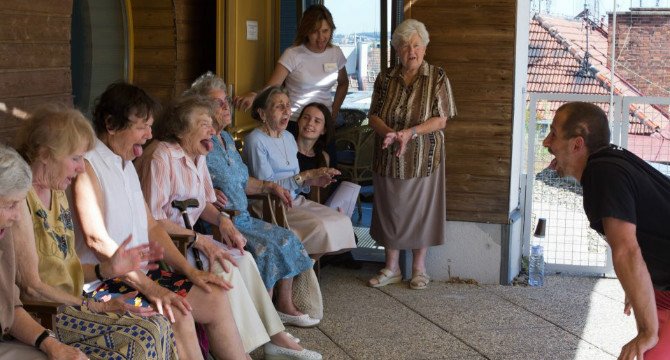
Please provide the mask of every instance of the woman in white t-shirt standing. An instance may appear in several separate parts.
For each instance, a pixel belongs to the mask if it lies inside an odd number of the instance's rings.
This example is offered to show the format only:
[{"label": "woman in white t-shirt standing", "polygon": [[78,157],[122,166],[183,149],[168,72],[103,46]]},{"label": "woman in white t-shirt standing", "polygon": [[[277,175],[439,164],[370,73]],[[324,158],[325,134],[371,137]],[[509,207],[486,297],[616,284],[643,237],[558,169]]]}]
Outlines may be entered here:
[{"label": "woman in white t-shirt standing", "polygon": [[[345,66],[346,60],[341,49],[332,44],[333,33],[336,28],[330,11],[324,5],[312,5],[303,13],[293,45],[284,51],[277,64],[270,78],[261,91],[271,86],[279,86],[283,84],[288,91],[292,102],[291,107],[292,116],[288,127],[288,131],[297,130],[297,118],[304,106],[313,102],[322,103],[332,110],[333,119],[336,119],[343,101],[346,95],[349,83]],[[257,92],[251,92],[243,96],[236,97],[234,102],[237,107],[247,111],[257,96]],[[334,99],[331,93],[331,88],[337,83]]]}]

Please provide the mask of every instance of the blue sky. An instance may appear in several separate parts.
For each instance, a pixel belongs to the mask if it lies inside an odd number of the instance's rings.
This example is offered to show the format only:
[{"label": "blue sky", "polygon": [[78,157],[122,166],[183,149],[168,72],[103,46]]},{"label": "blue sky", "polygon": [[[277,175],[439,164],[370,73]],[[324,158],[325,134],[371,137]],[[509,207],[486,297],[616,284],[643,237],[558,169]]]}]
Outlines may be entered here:
[{"label": "blue sky", "polygon": [[360,32],[379,31],[380,25],[380,0],[325,0],[324,4],[331,12],[333,16],[335,24],[337,28],[336,33],[346,34],[356,32]]}]

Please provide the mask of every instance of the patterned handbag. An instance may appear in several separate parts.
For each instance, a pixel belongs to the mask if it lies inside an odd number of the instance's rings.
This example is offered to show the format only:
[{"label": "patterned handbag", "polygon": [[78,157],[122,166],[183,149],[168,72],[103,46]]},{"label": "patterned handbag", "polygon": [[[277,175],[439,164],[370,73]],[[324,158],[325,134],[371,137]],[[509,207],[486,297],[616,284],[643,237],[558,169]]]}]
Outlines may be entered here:
[{"label": "patterned handbag", "polygon": [[61,342],[79,349],[92,359],[116,360],[173,359],[178,359],[176,344],[171,326],[168,320],[163,315],[156,315],[149,317],[142,317],[128,313],[124,314],[110,313],[95,313],[77,306],[60,306],[56,317],[55,332]]}]

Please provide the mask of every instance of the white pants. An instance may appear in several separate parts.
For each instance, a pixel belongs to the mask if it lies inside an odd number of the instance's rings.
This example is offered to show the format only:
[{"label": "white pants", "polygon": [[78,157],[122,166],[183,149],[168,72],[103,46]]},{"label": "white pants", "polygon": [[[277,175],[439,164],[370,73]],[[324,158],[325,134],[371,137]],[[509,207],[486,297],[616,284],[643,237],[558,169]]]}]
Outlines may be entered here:
[{"label": "white pants", "polygon": [[46,354],[45,354],[34,347],[29,345],[24,344],[17,341],[4,341],[0,343],[0,360],[14,360],[18,359],[25,360],[46,360],[47,358]]},{"label": "white pants", "polygon": [[[237,268],[227,262],[228,267],[233,270],[228,273],[223,272],[217,263],[214,268],[213,272],[232,284],[233,288],[227,292],[233,315],[245,349],[247,353],[270,341],[269,337],[278,333],[285,329],[276,311],[258,270],[256,263],[250,253],[245,251],[244,256],[240,255],[239,249],[229,250],[227,246],[215,240],[216,244],[233,255],[238,265]],[[207,257],[201,253],[200,255],[205,269],[210,269]],[[190,264],[195,264],[192,251],[188,251],[187,258]]]}]

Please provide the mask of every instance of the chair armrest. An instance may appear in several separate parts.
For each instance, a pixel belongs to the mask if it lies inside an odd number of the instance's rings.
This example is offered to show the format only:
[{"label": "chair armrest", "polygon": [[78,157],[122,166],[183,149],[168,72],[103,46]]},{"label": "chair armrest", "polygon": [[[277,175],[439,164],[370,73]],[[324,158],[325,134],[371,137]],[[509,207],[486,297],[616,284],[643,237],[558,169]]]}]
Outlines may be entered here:
[{"label": "chair armrest", "polygon": [[[248,200],[253,200],[262,201],[262,214],[257,214],[265,221],[288,229],[289,227],[288,221],[286,215],[286,209],[283,203],[279,197],[273,194],[257,194],[253,195],[248,195]],[[253,214],[256,211],[249,211]]]},{"label": "chair armrest", "polygon": [[23,307],[27,312],[35,317],[40,323],[43,327],[53,330],[53,318],[57,313],[59,307],[63,305],[60,303],[40,301],[28,301],[23,303]]},{"label": "chair armrest", "polygon": [[194,236],[192,235],[184,235],[170,234],[170,236],[173,242],[182,255],[186,256],[187,251],[188,249],[188,245],[194,240]]},{"label": "chair armrest", "polygon": [[311,186],[310,192],[309,195],[309,200],[310,200],[317,203],[322,204],[322,191],[321,187],[315,186]]},{"label": "chair armrest", "polygon": [[219,211],[228,214],[232,219],[240,214],[240,211],[236,210],[224,209]]}]

